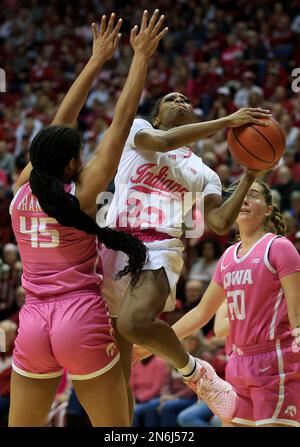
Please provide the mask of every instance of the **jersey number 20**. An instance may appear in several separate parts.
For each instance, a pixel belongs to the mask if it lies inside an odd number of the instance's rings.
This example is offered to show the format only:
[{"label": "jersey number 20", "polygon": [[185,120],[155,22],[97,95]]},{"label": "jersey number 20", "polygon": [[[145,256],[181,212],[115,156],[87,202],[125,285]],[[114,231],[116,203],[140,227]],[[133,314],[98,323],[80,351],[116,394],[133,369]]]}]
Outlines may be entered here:
[{"label": "jersey number 20", "polygon": [[[236,291],[231,291],[227,292],[228,306],[228,307],[230,314],[231,320],[237,319],[238,320],[244,320],[245,318],[245,295],[244,290],[234,290]],[[232,297],[232,302],[231,300]]]}]

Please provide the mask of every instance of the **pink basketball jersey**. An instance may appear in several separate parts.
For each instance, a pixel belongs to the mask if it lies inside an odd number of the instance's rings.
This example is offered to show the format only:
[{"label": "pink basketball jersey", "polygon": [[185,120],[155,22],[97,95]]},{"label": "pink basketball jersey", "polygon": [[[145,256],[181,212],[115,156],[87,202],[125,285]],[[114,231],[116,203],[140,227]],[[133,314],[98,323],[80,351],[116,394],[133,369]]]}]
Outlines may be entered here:
[{"label": "pink basketball jersey", "polygon": [[290,337],[291,333],[285,297],[279,279],[289,274],[300,270],[300,257],[294,246],[287,239],[267,232],[243,257],[238,257],[240,242],[228,248],[219,260],[213,279],[224,289],[226,293],[230,326],[230,334],[233,343],[238,346],[242,346],[268,342],[277,339],[282,339]]},{"label": "pink basketball jersey", "polygon": [[[101,263],[97,247],[96,237],[70,227],[65,227],[59,224],[55,219],[48,216],[41,208],[36,197],[32,193],[28,182],[19,189],[11,203],[10,210],[14,232],[18,245],[23,266],[22,284],[28,296],[39,298],[47,298],[64,294],[99,293],[99,287],[102,281],[101,268]],[[75,183],[65,185],[65,191],[75,195]]]}]

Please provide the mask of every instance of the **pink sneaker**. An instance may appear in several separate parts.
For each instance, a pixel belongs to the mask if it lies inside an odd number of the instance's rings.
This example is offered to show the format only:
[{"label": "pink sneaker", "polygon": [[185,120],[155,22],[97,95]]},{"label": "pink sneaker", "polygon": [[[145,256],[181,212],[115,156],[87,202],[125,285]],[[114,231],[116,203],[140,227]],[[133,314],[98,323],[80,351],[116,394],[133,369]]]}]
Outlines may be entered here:
[{"label": "pink sneaker", "polygon": [[202,360],[196,360],[199,366],[199,373],[197,374],[197,378],[193,378],[193,380],[184,380],[185,384],[191,388],[198,396],[199,400],[203,400],[208,406],[214,414],[220,418],[222,422],[229,422],[233,419],[237,405],[237,395],[230,384],[220,378],[216,373],[213,367],[208,363]]}]

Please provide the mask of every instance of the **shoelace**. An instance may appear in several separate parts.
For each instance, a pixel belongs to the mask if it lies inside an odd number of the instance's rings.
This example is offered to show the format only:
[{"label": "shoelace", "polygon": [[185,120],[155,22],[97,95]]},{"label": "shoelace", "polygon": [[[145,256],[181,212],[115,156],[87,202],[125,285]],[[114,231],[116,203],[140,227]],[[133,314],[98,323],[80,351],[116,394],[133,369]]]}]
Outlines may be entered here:
[{"label": "shoelace", "polygon": [[[205,397],[206,401],[210,403],[217,399],[219,395],[224,393],[224,392],[228,393],[230,390],[229,386],[226,390],[220,390],[214,394],[213,395],[214,389],[209,387],[210,389]],[[206,386],[209,386],[209,384],[213,384],[213,380],[212,378],[208,379],[203,378],[201,379],[200,380],[200,384],[199,395],[202,391],[202,388]]]}]

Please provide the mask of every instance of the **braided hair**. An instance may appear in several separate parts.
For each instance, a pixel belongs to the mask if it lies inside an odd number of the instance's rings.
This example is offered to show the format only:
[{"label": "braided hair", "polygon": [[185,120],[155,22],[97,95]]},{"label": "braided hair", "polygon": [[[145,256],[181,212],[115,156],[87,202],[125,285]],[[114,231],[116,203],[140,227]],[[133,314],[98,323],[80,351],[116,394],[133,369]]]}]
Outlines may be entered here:
[{"label": "braided hair", "polygon": [[271,205],[273,209],[270,215],[266,219],[264,223],[266,230],[276,234],[284,236],[286,232],[286,226],[284,222],[281,214],[277,206],[273,203],[271,191],[266,183],[260,180],[255,180],[255,183],[259,184],[265,199],[267,206]]},{"label": "braided hair", "polygon": [[33,168],[30,175],[29,181],[32,192],[37,198],[41,207],[49,216],[55,218],[62,226],[72,227],[98,237],[101,242],[108,248],[118,251],[122,251],[128,255],[128,264],[116,276],[116,280],[130,273],[131,276],[131,287],[135,286],[147,257],[147,250],[143,242],[130,234],[108,228],[99,227],[93,218],[81,210],[79,200],[73,195],[65,191],[62,179],[64,169],[72,158],[78,159],[81,146],[81,138],[78,131],[68,127],[60,126],[50,126],[41,130],[35,137],[30,146],[30,158]]}]

